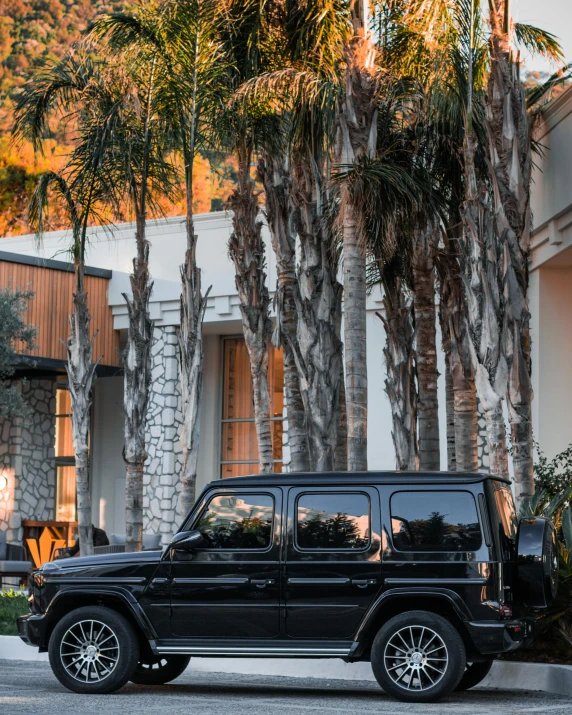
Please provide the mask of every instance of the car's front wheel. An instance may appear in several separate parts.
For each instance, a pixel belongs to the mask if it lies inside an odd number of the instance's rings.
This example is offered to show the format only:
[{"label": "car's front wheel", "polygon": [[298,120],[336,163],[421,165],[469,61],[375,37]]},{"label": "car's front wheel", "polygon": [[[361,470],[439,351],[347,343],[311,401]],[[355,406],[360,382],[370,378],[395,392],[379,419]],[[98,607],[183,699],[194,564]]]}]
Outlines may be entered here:
[{"label": "car's front wheel", "polygon": [[146,685],[161,685],[173,681],[183,673],[187,667],[190,661],[190,656],[182,655],[163,655],[165,656],[147,657],[140,660],[130,680],[134,683]]},{"label": "car's front wheel", "polygon": [[392,618],[381,628],[374,640],[371,652],[371,662],[374,675],[385,692],[405,702],[435,702],[440,700],[456,688],[465,670],[466,662],[466,654],[462,638],[454,626],[446,619],[439,615],[424,611],[409,611]]},{"label": "car's front wheel", "polygon": [[131,624],[121,615],[110,608],[97,606],[87,606],[75,610],[66,615],[55,627],[49,642],[49,657],[52,670],[62,685],[75,692],[87,694],[102,694],[116,691],[129,681],[137,665],[139,658],[139,645],[137,637]]}]

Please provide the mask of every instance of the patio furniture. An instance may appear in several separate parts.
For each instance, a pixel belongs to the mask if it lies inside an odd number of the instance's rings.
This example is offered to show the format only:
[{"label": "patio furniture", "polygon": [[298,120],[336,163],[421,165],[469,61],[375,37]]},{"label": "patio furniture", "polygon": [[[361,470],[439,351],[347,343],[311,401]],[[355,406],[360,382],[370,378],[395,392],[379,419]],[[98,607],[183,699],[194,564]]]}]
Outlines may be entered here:
[{"label": "patio furniture", "polygon": [[20,579],[28,576],[31,571],[33,566],[31,562],[26,559],[26,551],[24,547],[16,544],[7,544],[6,532],[0,532],[0,589],[2,586],[2,581],[3,577],[20,577]]}]

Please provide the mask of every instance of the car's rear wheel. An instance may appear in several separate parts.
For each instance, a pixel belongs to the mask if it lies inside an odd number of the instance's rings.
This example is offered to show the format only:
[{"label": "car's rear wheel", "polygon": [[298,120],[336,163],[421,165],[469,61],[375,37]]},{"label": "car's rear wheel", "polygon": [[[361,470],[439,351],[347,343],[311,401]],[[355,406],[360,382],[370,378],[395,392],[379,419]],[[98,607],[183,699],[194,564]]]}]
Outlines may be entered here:
[{"label": "car's rear wheel", "polygon": [[374,675],[385,692],[405,702],[437,702],[455,689],[460,681],[466,666],[466,654],[461,636],[452,624],[440,615],[424,611],[409,611],[390,619],[380,630],[374,640],[371,652],[371,662]]},{"label": "car's rear wheel", "polygon": [[137,665],[135,671],[130,679],[134,683],[148,685],[160,685],[170,682],[180,676],[186,669],[191,659],[190,656],[182,655],[166,655],[164,656],[150,657],[142,658]]},{"label": "car's rear wheel", "polygon": [[131,624],[121,615],[110,608],[97,606],[87,606],[75,610],[66,615],[55,627],[49,642],[49,657],[52,670],[62,685],[75,692],[87,694],[101,694],[115,692],[130,680],[139,659],[139,645],[137,637]]},{"label": "car's rear wheel", "polygon": [[489,673],[495,660],[488,660],[486,661],[468,663],[459,683],[456,688],[457,691],[464,691],[473,688],[482,682]]}]

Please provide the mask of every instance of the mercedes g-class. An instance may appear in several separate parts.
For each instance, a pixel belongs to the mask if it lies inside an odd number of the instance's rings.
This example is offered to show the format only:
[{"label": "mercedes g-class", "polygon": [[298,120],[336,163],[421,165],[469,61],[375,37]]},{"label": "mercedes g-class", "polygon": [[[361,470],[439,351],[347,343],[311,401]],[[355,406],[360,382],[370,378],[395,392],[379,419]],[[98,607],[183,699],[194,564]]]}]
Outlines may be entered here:
[{"label": "mercedes g-class", "polygon": [[539,612],[549,606],[555,594],[558,562],[554,530],[549,521],[536,518],[517,520],[509,482],[486,474],[368,472],[364,473],[306,474],[291,473],[232,478],[209,483],[165,550],[72,558],[44,564],[29,577],[30,614],[17,619],[22,640],[48,653],[53,672],[63,685],[78,693],[109,693],[129,682],[158,685],[173,680],[185,670],[192,656],[210,657],[340,658],[348,662],[369,661],[382,689],[400,700],[415,702],[436,701],[452,691],[473,687],[485,678],[495,657],[532,640]]}]

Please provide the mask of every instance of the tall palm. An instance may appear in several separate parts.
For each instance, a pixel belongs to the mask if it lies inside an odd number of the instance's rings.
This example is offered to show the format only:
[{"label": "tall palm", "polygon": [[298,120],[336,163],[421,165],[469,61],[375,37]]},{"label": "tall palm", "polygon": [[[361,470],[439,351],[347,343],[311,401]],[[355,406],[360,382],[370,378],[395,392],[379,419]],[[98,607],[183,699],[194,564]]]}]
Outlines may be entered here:
[{"label": "tall palm", "polygon": [[[341,185],[341,215],[343,248],[344,318],[344,337],[348,447],[348,470],[353,471],[367,470],[367,352],[366,329],[366,253],[364,236],[360,234],[361,218],[346,185]],[[341,168],[347,168],[363,158],[373,158],[376,146],[378,83],[380,69],[376,61],[376,49],[369,25],[368,4],[362,0],[349,3],[353,32],[349,32],[343,52],[345,65],[344,80],[344,93],[339,102],[337,129],[337,161]]]},{"label": "tall palm", "polygon": [[29,208],[30,221],[40,237],[45,226],[48,208],[54,202],[62,205],[68,216],[71,228],[70,251],[73,257],[75,280],[73,299],[74,310],[70,318],[70,335],[67,342],[67,369],[72,411],[72,436],[75,458],[79,541],[81,553],[87,555],[93,553],[91,506],[89,488],[89,445],[91,392],[99,359],[92,358],[93,337],[89,333],[90,316],[84,278],[88,223],[105,220],[99,211],[110,204],[112,191],[105,167],[105,158],[120,105],[110,94],[105,70],[87,54],[74,50],[60,61],[41,70],[26,87],[20,97],[16,108],[14,134],[17,141],[28,138],[41,152],[49,118],[53,116],[64,116],[78,121],[75,146],[61,174],[49,171],[42,175],[34,193]]},{"label": "tall palm", "polygon": [[[331,140],[340,85],[329,51],[336,57],[340,57],[343,43],[337,10],[342,4],[325,1],[318,13],[312,3],[291,4],[287,7],[285,44],[274,69],[252,79],[242,90],[252,101],[270,105],[281,115],[287,137],[288,167],[289,200],[291,208],[292,230],[297,234],[300,260],[295,283],[290,288],[296,312],[294,327],[287,332],[278,325],[294,358],[305,415],[305,428],[308,438],[310,468],[319,472],[346,468],[342,344],[340,339],[341,319],[341,287],[337,279],[337,252],[335,248],[335,219],[337,206],[331,184]],[[316,37],[321,38],[320,45],[315,45]]]},{"label": "tall palm", "polygon": [[186,514],[194,503],[196,494],[196,476],[200,431],[199,409],[202,389],[203,359],[202,325],[208,292],[202,294],[200,272],[196,260],[197,239],[193,221],[194,181],[193,167],[197,153],[204,144],[213,105],[218,99],[218,81],[225,67],[219,44],[216,39],[216,3],[193,0],[175,3],[166,0],[151,14],[142,5],[131,14],[123,13],[100,17],[90,30],[94,36],[106,38],[113,47],[119,50],[129,49],[143,56],[153,53],[162,70],[157,77],[157,91],[162,113],[170,116],[170,121],[163,126],[163,131],[170,133],[170,141],[181,157],[184,171],[186,214],[186,245],[185,260],[181,268],[181,326],[179,335],[181,399],[183,422],[181,440],[183,463],[179,511]]},{"label": "tall palm", "polygon": [[504,306],[502,330],[503,356],[507,366],[507,402],[512,440],[514,477],[517,501],[534,494],[531,406],[533,394],[530,376],[531,364],[530,315],[528,308],[528,264],[531,226],[530,189],[532,166],[532,152],[530,126],[524,87],[520,78],[520,64],[513,40],[514,32],[522,38],[542,45],[546,53],[556,60],[562,60],[562,53],[553,37],[529,27],[513,26],[508,0],[489,0],[490,42],[490,72],[485,104],[495,232],[502,247],[503,297]]}]

